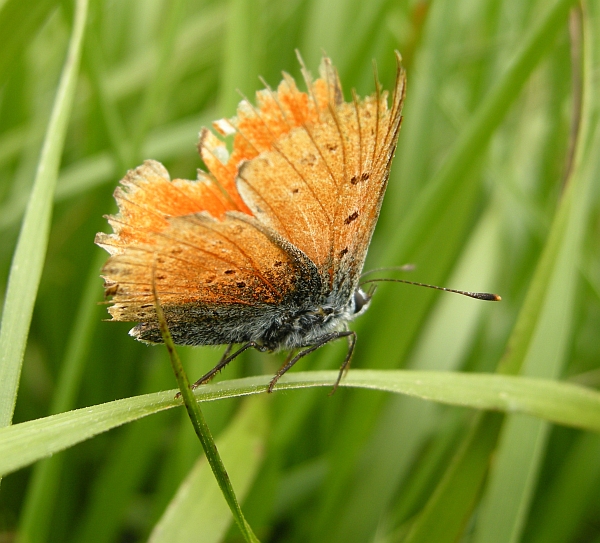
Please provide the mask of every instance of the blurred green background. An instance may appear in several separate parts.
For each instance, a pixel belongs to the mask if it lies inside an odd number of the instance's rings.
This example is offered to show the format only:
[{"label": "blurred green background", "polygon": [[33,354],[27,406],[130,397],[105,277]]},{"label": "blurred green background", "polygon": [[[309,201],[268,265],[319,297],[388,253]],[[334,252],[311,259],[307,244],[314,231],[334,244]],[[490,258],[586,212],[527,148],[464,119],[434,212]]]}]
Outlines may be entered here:
[{"label": "blurred green background", "polygon": [[[92,243],[96,232],[110,230],[103,215],[117,210],[111,193],[125,172],[149,157],[163,162],[173,177],[194,178],[202,164],[195,150],[199,128],[220,117],[233,115],[241,94],[249,96],[262,87],[259,75],[275,88],[284,69],[300,80],[295,48],[315,75],[323,51],[333,59],[348,98],[353,87],[362,96],[373,92],[373,58],[384,88],[391,88],[395,72],[394,48],[402,53],[409,80],[404,120],[387,194],[365,269],[414,263],[415,271],[394,276],[456,288],[498,292],[504,301],[490,304],[404,285],[381,284],[369,311],[354,325],[359,337],[352,367],[492,372],[497,368],[527,296],[573,166],[581,122],[598,123],[582,109],[586,31],[597,52],[600,16],[589,6],[568,2],[479,1],[237,0],[228,1],[96,0],[90,2],[79,76],[59,173],[49,244],[23,365],[14,422],[176,386],[163,348],[149,348],[128,337],[129,323],[106,323],[99,270],[107,255]],[[261,541],[324,542],[460,541],[482,543],[509,541],[600,542],[600,438],[595,434],[553,426],[521,416],[479,418],[476,412],[374,391],[308,389],[212,403],[203,406],[214,435],[223,432],[243,461],[246,442],[235,432],[251,434],[256,459],[244,473],[243,509]],[[161,541],[155,526],[201,452],[184,410],[176,409],[121,427],[4,478],[0,492],[0,542],[19,541],[108,542]],[[32,185],[73,24],[74,7],[70,2],[5,0],[0,8],[0,291],[4,293],[21,220]],[[600,386],[600,203],[597,187],[589,191],[579,244],[572,250],[573,276],[567,304],[561,309],[560,348],[528,374],[570,380],[593,387]],[[199,541],[241,541],[236,527],[228,527],[229,513],[211,513],[210,507],[187,517]],[[282,357],[249,352],[225,370],[219,380],[277,371]],[[445,485],[462,451],[475,449],[469,439],[478,428],[490,430],[478,458],[483,476],[467,474]],[[180,348],[189,376],[195,379],[216,364],[220,350]],[[340,341],[303,360],[296,369],[336,369],[346,346]],[[443,492],[448,517],[426,516]],[[599,93],[600,64],[592,64],[592,78]],[[538,339],[551,345],[553,334]]]}]

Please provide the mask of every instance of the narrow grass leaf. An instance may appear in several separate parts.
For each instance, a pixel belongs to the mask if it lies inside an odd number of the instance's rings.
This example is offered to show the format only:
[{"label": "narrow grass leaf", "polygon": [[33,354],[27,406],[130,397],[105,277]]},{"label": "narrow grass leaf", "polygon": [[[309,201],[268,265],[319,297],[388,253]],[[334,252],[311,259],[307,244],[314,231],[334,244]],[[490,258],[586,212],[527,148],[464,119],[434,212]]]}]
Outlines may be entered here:
[{"label": "narrow grass leaf", "polygon": [[204,415],[193,393],[192,387],[179,357],[159,300],[153,275],[152,284],[152,291],[156,313],[162,337],[168,352],[172,368],[180,389],[180,394],[187,411],[194,430],[200,441],[213,474],[245,541],[252,543],[258,543],[258,540],[244,516],[230,479]]},{"label": "narrow grass leaf", "polygon": [[466,503],[473,508],[482,484],[481,473],[487,469],[489,462],[489,450],[494,447],[503,418],[497,413],[485,413],[480,416],[445,472],[433,495],[405,538],[402,543],[439,543],[456,541],[455,534],[460,533],[464,530],[466,522],[464,511]]},{"label": "narrow grass leaf", "polygon": [[[418,464],[425,445],[439,429],[444,411],[437,404],[425,404],[414,398],[398,397],[387,404],[379,418],[380,422],[365,446],[369,460],[364,459],[359,462],[364,468],[357,470],[342,513],[330,523],[335,526],[331,541],[348,543],[365,541],[374,531],[393,496]],[[494,311],[494,305],[472,303],[469,299],[459,296],[447,296],[440,299],[421,334],[408,364],[413,370],[459,371],[461,364],[484,315]],[[479,221],[448,283],[455,284],[460,280],[478,290],[489,290],[494,283],[499,270],[500,246],[498,240],[499,216],[491,208]],[[410,423],[398,424],[398,421],[410,421]]]},{"label": "narrow grass leaf", "polygon": [[[222,496],[206,458],[201,457],[182,484],[149,538],[149,543],[166,543],[174,541],[181,543],[194,543],[200,540],[206,543],[222,541],[232,519],[230,510]],[[237,498],[242,501],[250,488],[262,461],[268,425],[265,397],[260,396],[243,404],[239,413],[226,430],[216,441],[220,453],[236,491]]]},{"label": "narrow grass leaf", "polygon": [[25,215],[11,267],[0,331],[0,427],[9,425],[12,420],[25,348],[32,314],[46,253],[55,188],[66,131],[76,86],[87,12],[87,0],[78,0],[71,39],[40,158],[34,184]]},{"label": "narrow grass leaf", "polygon": [[257,88],[259,82],[258,75],[262,73],[261,66],[261,60],[265,47],[266,30],[262,26],[263,20],[261,16],[264,9],[258,0],[229,0],[229,10],[224,39],[224,54],[221,72],[221,87],[219,99],[219,114],[224,115],[230,115],[235,110],[240,98],[239,91],[251,99],[253,90]]},{"label": "narrow grass leaf", "polygon": [[[476,111],[474,117],[460,135],[439,171],[419,195],[403,220],[389,236],[385,254],[387,263],[399,264],[416,261],[423,270],[434,257],[436,264],[427,280],[434,283],[439,282],[459,251],[471,224],[469,220],[476,212],[481,191],[480,177],[473,174],[473,168],[485,150],[492,135],[506,115],[533,71],[564,25],[572,0],[559,0],[552,5],[523,39],[506,70],[499,78]],[[350,405],[336,432],[336,443],[329,453],[337,468],[329,473],[327,497],[319,507],[319,520],[315,523],[314,534],[330,531],[331,520],[343,506],[347,494],[346,483],[356,469],[355,460],[379,406],[376,399]],[[363,334],[367,363],[377,363],[378,367],[396,365],[409,349],[429,307],[431,298],[425,296],[417,301],[404,298],[399,303],[400,293],[374,300],[373,305],[380,315],[398,315],[398,307],[403,307],[403,315],[381,320],[368,334]],[[389,338],[394,338],[396,357],[389,355]]]},{"label": "narrow grass leaf", "polygon": [[142,104],[140,108],[133,137],[133,157],[136,162],[142,150],[142,146],[149,128],[151,128],[157,116],[159,106],[165,102],[172,89],[170,82],[171,75],[170,67],[179,21],[183,14],[185,0],[177,0],[164,4],[163,8],[166,12],[164,22],[161,26],[161,37],[159,47],[158,61],[155,72],[151,78],[145,90]]},{"label": "narrow grass leaf", "polygon": [[535,515],[535,525],[533,529],[525,534],[523,540],[532,543],[562,543],[566,541],[575,541],[580,527],[586,516],[588,505],[594,502],[600,480],[600,435],[596,434],[584,433],[576,440],[560,468],[551,486],[544,493],[541,499],[541,503]]},{"label": "narrow grass leaf", "polygon": [[458,139],[440,170],[411,207],[400,231],[401,235],[396,237],[395,245],[390,251],[397,256],[392,261],[400,262],[407,254],[414,252],[414,247],[420,243],[419,233],[437,216],[441,214],[452,194],[456,191],[462,192],[466,184],[475,180],[467,174],[476,162],[475,157],[481,156],[494,132],[504,118],[531,74],[565,22],[573,0],[557,0],[541,20],[526,36],[521,47],[514,56],[506,71],[490,91],[483,102],[478,108],[473,119]]},{"label": "narrow grass leaf", "polygon": [[[558,1],[548,11],[540,23],[532,30],[521,51],[514,59],[508,71],[506,79],[500,82],[482,107],[481,116],[485,110],[489,119],[484,123],[479,123],[485,118],[477,116],[472,128],[457,145],[457,156],[448,161],[445,168],[440,175],[442,179],[459,166],[462,161],[468,160],[468,156],[462,154],[471,145],[478,145],[475,139],[488,137],[485,123],[499,121],[499,112],[496,108],[503,103],[506,108],[512,100],[515,89],[521,87],[525,80],[525,75],[541,57],[542,51],[546,49],[563,25],[571,3]],[[502,369],[508,373],[516,373],[521,366],[543,304],[552,272],[556,263],[563,238],[569,211],[568,198],[563,198],[559,211],[556,216],[542,256],[536,270],[536,274],[529,289],[527,298],[520,312],[518,321],[512,334]],[[453,484],[442,486],[433,494],[417,523],[418,529],[411,534],[415,541],[424,541],[421,534],[427,534],[431,524],[442,515],[456,488],[461,488],[461,484],[469,485],[473,493],[471,496],[462,495],[462,508],[460,513],[455,506],[456,514],[461,516],[462,522],[453,524],[457,531],[445,530],[443,541],[455,541],[459,536],[472,512],[480,486],[473,484],[473,470],[465,465],[463,469],[457,469],[452,473]],[[478,464],[481,468],[478,475],[482,484],[487,470],[487,464],[484,460],[490,456],[496,443],[495,439],[488,442],[490,448],[486,451],[473,442],[470,446],[484,456]],[[462,449],[459,455],[468,457],[472,451],[467,447]],[[539,441],[533,439],[533,443],[539,445]]]}]

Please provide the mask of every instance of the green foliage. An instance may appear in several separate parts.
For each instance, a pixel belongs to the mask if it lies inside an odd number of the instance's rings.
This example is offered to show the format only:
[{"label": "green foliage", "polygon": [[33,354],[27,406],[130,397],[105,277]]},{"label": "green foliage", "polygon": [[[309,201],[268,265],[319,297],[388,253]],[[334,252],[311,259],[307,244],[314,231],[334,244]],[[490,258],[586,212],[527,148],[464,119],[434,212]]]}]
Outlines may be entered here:
[{"label": "green foliage", "polygon": [[[596,3],[536,2],[303,0],[91,2],[82,39],[85,2],[7,2],[0,4],[0,153],[0,279],[4,305],[0,338],[0,421],[13,426],[0,429],[0,539],[15,534],[22,542],[240,541],[240,536],[210,474],[192,427],[171,390],[175,384],[164,350],[134,343],[123,323],[107,323],[98,271],[106,255],[93,244],[94,233],[109,228],[102,216],[116,209],[111,194],[124,172],[149,157],[164,162],[173,177],[193,178],[202,165],[194,150],[199,127],[234,113],[239,91],[248,96],[261,87],[259,74],[275,87],[283,69],[298,77],[297,47],[314,74],[323,49],[337,66],[348,99],[353,86],[362,96],[373,91],[372,58],[385,89],[394,79],[394,48],[402,53],[409,80],[404,122],[388,191],[365,268],[415,263],[416,270],[400,277],[456,288],[498,292],[504,301],[492,304],[404,285],[381,283],[369,311],[356,322],[358,345],[346,383],[332,396],[327,395],[346,346],[330,344],[301,362],[272,396],[261,392],[282,358],[248,351],[213,383],[197,391],[204,412],[249,524],[261,541],[361,542],[571,542],[599,540],[600,466],[600,366],[600,201],[597,181],[600,177],[600,10]],[[179,349],[191,379],[210,369],[221,354],[214,349]],[[80,49],[81,62],[66,63],[67,52]]]}]

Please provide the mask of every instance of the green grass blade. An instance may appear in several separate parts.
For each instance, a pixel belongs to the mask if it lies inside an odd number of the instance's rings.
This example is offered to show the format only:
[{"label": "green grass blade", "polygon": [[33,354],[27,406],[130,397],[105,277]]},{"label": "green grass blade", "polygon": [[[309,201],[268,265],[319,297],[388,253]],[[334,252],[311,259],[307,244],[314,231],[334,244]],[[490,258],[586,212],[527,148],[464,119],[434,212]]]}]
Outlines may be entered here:
[{"label": "green grass blade", "polygon": [[[600,175],[600,159],[596,150],[600,147],[600,126],[597,121],[597,113],[600,109],[593,72],[600,62],[591,44],[591,23],[585,17],[584,76],[582,122],[577,139],[577,151],[573,170],[559,213],[564,211],[568,218],[560,232],[561,237],[555,262],[551,266],[540,312],[535,321],[522,364],[523,375],[547,378],[557,378],[564,368],[576,312],[575,299],[579,266],[578,255],[582,252],[585,230],[593,200],[594,182]],[[479,543],[519,542],[535,488],[549,428],[547,423],[518,416],[508,418],[504,428],[477,529],[475,541]]]},{"label": "green grass blade", "polygon": [[551,487],[546,490],[542,497],[541,503],[535,515],[535,528],[529,533],[525,534],[523,540],[532,543],[562,543],[566,541],[575,541],[580,524],[585,518],[587,505],[593,501],[596,495],[600,479],[600,434],[583,433],[574,444]]},{"label": "green grass blade", "polygon": [[[586,235],[575,256],[585,280],[577,283],[576,303],[565,303],[573,322],[564,369],[544,387],[515,375],[538,364],[556,369],[556,353],[550,349],[530,363],[534,340],[554,346],[566,329],[540,328],[571,212],[558,215],[572,153],[581,85],[573,29],[567,26],[567,1],[425,2],[296,0],[283,2],[229,0],[173,3],[100,1],[90,5],[80,73],[57,180],[48,248],[23,362],[14,422],[38,421],[40,442],[32,441],[37,426],[14,425],[22,437],[0,433],[0,463],[20,456],[29,466],[5,477],[0,495],[0,531],[26,539],[25,519],[41,532],[36,541],[146,541],[198,459],[199,447],[185,410],[176,408],[126,425],[126,421],[157,410],[135,405],[137,395],[169,389],[172,378],[164,351],[139,344],[127,337],[128,323],[105,323],[106,307],[90,302],[96,323],[75,403],[60,410],[91,406],[48,419],[80,308],[88,303],[83,298],[95,232],[109,228],[101,215],[115,211],[111,191],[131,166],[136,128],[144,157],[162,161],[174,178],[193,179],[202,162],[195,151],[198,129],[218,117],[232,115],[241,91],[251,99],[260,74],[275,88],[283,70],[291,72],[303,89],[294,50],[298,46],[314,76],[323,48],[338,69],[347,99],[353,86],[361,96],[374,92],[371,60],[375,58],[383,88],[391,88],[394,48],[402,53],[409,80],[403,126],[382,213],[370,247],[366,270],[382,265],[416,264],[411,274],[381,273],[443,286],[498,292],[504,300],[495,305],[403,285],[381,284],[368,312],[350,325],[359,336],[349,377],[374,390],[344,388],[328,397],[335,374],[313,372],[336,369],[346,350],[342,341],[306,358],[297,370],[311,370],[314,381],[299,373],[286,382],[311,388],[265,395],[263,390],[284,356],[249,351],[203,392],[232,399],[200,404],[211,430],[219,439],[246,400],[235,395],[258,393],[274,426],[264,444],[264,458],[241,508],[260,539],[318,543],[392,542],[404,540],[409,530],[422,541],[471,541],[483,517],[489,469],[505,473],[507,443],[523,436],[510,476],[522,479],[495,515],[525,542],[597,540],[598,433],[556,426],[546,439],[547,422],[597,428],[598,408],[564,393],[562,380],[598,389],[600,264],[598,187],[594,194]],[[0,0],[0,27],[8,31],[0,55],[0,223],[0,284],[5,292],[14,247],[31,188],[71,32],[75,2],[39,1],[52,9],[43,19],[18,0]],[[212,524],[231,523],[227,510],[196,519],[177,498],[169,510],[201,540],[214,533]],[[200,376],[215,365],[223,349],[181,347],[179,351],[188,375]],[[60,463],[38,500],[44,503],[32,512],[27,503],[35,493],[37,473]],[[554,8],[564,13],[532,49],[526,42]],[[502,371],[514,381],[485,381],[505,352]],[[439,372],[473,372],[475,381],[461,382]],[[495,225],[471,248],[479,230],[491,217]],[[233,525],[221,539],[242,541]],[[240,460],[224,458],[228,473],[234,473]],[[495,105],[482,120],[482,106],[495,96]],[[424,372],[420,374],[384,372],[397,367]],[[8,5],[16,9],[14,23],[4,17]],[[515,419],[501,435],[498,420]],[[368,378],[355,369],[385,370]],[[250,381],[221,381],[249,375],[262,376]],[[525,50],[530,63],[515,71]],[[502,413],[455,405],[461,402]],[[130,403],[103,405],[119,397]],[[390,387],[416,395],[386,392]],[[170,17],[183,5],[182,18]]]},{"label": "green grass blade", "polygon": [[[222,541],[232,519],[231,513],[224,500],[205,457],[201,457],[182,484],[149,538],[149,543],[167,543],[175,541],[179,543],[193,543],[200,540],[206,543]],[[226,465],[238,498],[242,501],[250,488],[262,461],[268,425],[265,397],[260,396],[244,404],[239,413],[226,430],[215,442]]]},{"label": "green grass blade", "polygon": [[437,110],[432,107],[440,93],[440,88],[445,84],[439,66],[441,59],[445,59],[448,51],[448,35],[451,29],[447,22],[450,18],[455,5],[451,0],[445,0],[431,5],[426,21],[422,46],[415,64],[414,72],[408,71],[408,91],[406,108],[403,112],[405,118],[411,120],[403,125],[400,136],[398,153],[401,159],[395,166],[394,174],[399,182],[390,185],[386,197],[386,205],[406,212],[414,200],[414,192],[421,187],[421,180],[431,178],[431,162],[423,150],[428,148],[428,143],[431,136],[430,132]]},{"label": "green grass blade", "polygon": [[[97,301],[101,298],[100,291],[101,285],[98,279],[98,272],[105,258],[98,250],[98,256],[92,262],[84,292],[72,328],[67,349],[55,390],[50,411],[53,414],[64,412],[74,407],[86,359],[90,349],[91,337],[99,319]],[[29,484],[18,531],[21,538],[30,543],[41,542],[47,540],[47,534],[55,503],[52,497],[57,493],[64,460],[63,456],[57,455],[36,465]]]},{"label": "green grass blade", "polygon": [[87,13],[87,0],[78,0],[70,44],[40,158],[33,188],[27,208],[13,259],[0,328],[0,427],[10,425],[13,416],[22,364],[32,313],[46,253],[54,195],[59,166],[76,85]]},{"label": "green grass blade", "polygon": [[[425,405],[417,399],[399,397],[385,407],[376,430],[368,442],[369,462],[356,475],[342,512],[330,522],[335,528],[331,541],[348,543],[364,541],[375,530],[381,519],[381,513],[391,501],[398,487],[402,485],[421,458],[423,449],[442,424],[443,409],[433,404]],[[479,304],[460,296],[447,296],[440,299],[429,318],[408,363],[408,367],[415,370],[460,371],[463,360],[482,321],[498,308],[493,304]],[[464,251],[460,261],[449,280],[449,284],[456,284],[461,281],[477,290],[487,291],[495,284],[500,266],[499,223],[499,214],[490,209],[481,219]],[[410,424],[397,425],[397,421],[411,420]],[[364,496],[369,496],[367,504]]]},{"label": "green grass blade", "polygon": [[219,114],[229,116],[235,111],[240,100],[240,91],[250,99],[253,98],[253,90],[257,89],[259,84],[258,76],[262,73],[260,62],[264,47],[265,33],[261,29],[263,19],[261,12],[263,8],[257,0],[229,0],[229,16],[227,21],[224,44],[224,53],[221,74],[221,86],[219,100]]},{"label": "green grass blade", "polygon": [[[508,112],[535,68],[562,28],[571,4],[570,0],[560,0],[545,10],[545,14],[525,36],[507,69],[499,78],[476,111],[474,117],[461,133],[439,171],[423,190],[402,221],[389,231],[385,249],[385,264],[399,265],[408,262],[418,262],[421,277],[427,282],[440,284],[460,250],[477,209],[481,192],[480,179],[472,170],[486,149],[490,138]],[[371,311],[387,316],[361,336],[359,347],[365,350],[365,363],[385,368],[399,363],[409,350],[430,305],[431,298],[427,294],[416,300],[407,300],[408,296],[398,291],[386,296],[375,297]],[[313,533],[327,532],[338,510],[343,509],[347,493],[347,481],[356,471],[356,457],[380,405],[377,398],[370,398],[371,402],[367,400],[349,406],[336,432],[335,448],[330,451],[330,462],[337,466],[330,473],[327,496],[320,508],[320,516]],[[394,337],[394,355],[390,355],[391,350],[390,341]],[[402,307],[402,315],[398,315],[398,307]],[[382,286],[379,291],[390,292]]]},{"label": "green grass blade", "polygon": [[487,469],[489,462],[489,450],[494,447],[503,418],[495,413],[486,413],[477,419],[471,432],[464,441],[461,449],[457,452],[432,496],[403,541],[405,543],[438,543],[456,541],[455,534],[463,532],[466,522],[464,511],[465,504],[474,505],[482,484],[481,473]]},{"label": "green grass blade", "polygon": [[[139,489],[147,477],[155,473],[156,459],[162,449],[162,440],[172,419],[164,415],[156,417],[148,417],[129,426],[117,435],[106,453],[106,457],[98,468],[98,475],[90,486],[89,495],[84,507],[78,513],[75,525],[69,530],[71,543],[86,543],[90,541],[97,543],[110,543],[118,539],[122,525],[128,513],[138,497]],[[156,350],[152,357],[151,366],[147,368],[140,384],[140,392],[147,392],[155,390],[171,377],[168,363],[164,351]],[[54,514],[59,518],[59,510]]]},{"label": "green grass blade", "polygon": [[[478,520],[474,541],[481,542],[519,541],[522,528],[526,518],[531,498],[535,489],[538,474],[547,443],[549,424],[526,416],[512,415],[504,421],[497,448],[497,454],[490,475],[490,479],[483,500],[482,515]],[[491,509],[500,503],[502,506],[501,511]]]},{"label": "green grass blade", "polygon": [[143,102],[140,109],[133,136],[133,154],[134,160],[142,160],[141,153],[143,144],[148,130],[156,119],[159,106],[165,103],[171,87],[169,83],[171,72],[169,68],[172,57],[179,20],[183,16],[184,0],[177,0],[164,4],[162,8],[166,11],[164,23],[161,27],[162,34],[159,45],[159,57],[155,72],[144,92]]},{"label": "green grass blade", "polygon": [[[340,386],[392,392],[434,401],[450,405],[528,414],[561,424],[600,432],[600,393],[577,385],[548,380],[490,374],[397,370],[384,371],[368,370],[351,370]],[[170,390],[115,401],[31,421],[0,429],[0,474],[6,474],[111,429],[155,413],[181,405],[181,400],[174,398],[176,391]],[[199,402],[263,393],[272,377],[268,375],[205,385],[194,391]],[[299,372],[283,376],[276,390],[289,390],[318,386],[330,388],[336,379],[337,371]]]},{"label": "green grass blade", "polygon": [[[512,334],[501,371],[513,374],[523,367],[534,375],[555,376],[561,367],[569,334],[564,319],[568,321],[572,308],[577,266],[577,261],[588,209],[591,185],[588,171],[581,176],[574,176],[561,202],[525,301]],[[504,429],[509,443],[513,443],[512,453],[518,455],[516,460],[507,452],[502,462],[505,468],[492,484],[491,496],[480,519],[478,541],[510,541],[512,537],[517,537],[526,514],[529,496],[534,486],[539,462],[543,451],[545,430],[540,422],[523,418]],[[423,530],[439,515],[444,511],[446,496],[453,493],[452,487],[446,487],[446,492],[439,490],[432,497],[419,523]],[[582,127],[579,156],[587,155],[594,146],[590,140],[591,133]],[[472,512],[473,499],[464,499],[462,517],[466,521]],[[503,493],[503,481],[515,483],[516,495]],[[453,486],[460,489],[463,480],[457,472]],[[464,482],[472,479],[471,469],[464,469]],[[457,535],[447,531],[447,541],[453,541]],[[482,481],[486,471],[483,464],[480,476]],[[528,437],[528,447],[524,446],[523,435]],[[518,471],[514,469],[509,478],[507,472],[517,465]],[[492,453],[492,443],[487,455]],[[575,189],[577,198],[572,200]],[[500,470],[498,459],[495,466]]]},{"label": "green grass blade", "polygon": [[340,69],[344,69],[343,59],[348,57],[347,50],[353,47],[354,40],[345,40],[348,30],[348,25],[356,13],[359,5],[356,1],[340,0],[324,2],[311,1],[308,16],[308,23],[305,28],[303,39],[300,49],[305,61],[310,66],[317,64],[324,50],[332,59],[336,59],[336,66]]}]

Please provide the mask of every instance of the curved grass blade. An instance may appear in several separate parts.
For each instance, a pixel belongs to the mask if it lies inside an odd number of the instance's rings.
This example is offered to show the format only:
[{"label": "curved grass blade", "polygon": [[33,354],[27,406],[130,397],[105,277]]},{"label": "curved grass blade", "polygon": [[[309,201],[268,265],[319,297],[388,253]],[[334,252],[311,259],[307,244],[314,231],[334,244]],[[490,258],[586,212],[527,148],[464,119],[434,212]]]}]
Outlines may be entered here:
[{"label": "curved grass blade", "polygon": [[[377,390],[407,395],[452,405],[533,415],[559,424],[600,432],[600,393],[574,384],[540,379],[490,374],[397,370],[351,370],[339,386]],[[152,414],[182,405],[182,401],[174,397],[177,391],[170,390],[110,402],[43,418],[0,429],[0,475],[7,474],[111,429]],[[204,385],[193,392],[199,402],[263,393],[272,377],[267,375]],[[291,390],[318,386],[331,388],[337,376],[337,371],[299,372],[287,375],[278,382],[277,390]]]},{"label": "curved grass blade", "polygon": [[67,56],[59,84],[44,142],[31,195],[28,204],[11,267],[0,331],[0,428],[9,425],[12,420],[25,348],[38,287],[46,254],[55,188],[68,121],[75,92],[87,13],[87,0],[77,0],[75,18]]},{"label": "curved grass blade", "polygon": [[152,291],[156,313],[162,337],[168,352],[172,368],[179,386],[180,394],[194,429],[200,441],[213,474],[245,541],[252,543],[258,543],[258,540],[245,518],[225,467],[203,413],[195,397],[187,375],[177,352],[159,300],[154,279],[155,270],[153,270],[152,283]]},{"label": "curved grass blade", "polygon": [[[402,221],[391,231],[386,243],[385,258],[388,263],[398,264],[417,261],[422,269],[429,264],[428,259],[435,255],[436,263],[428,280],[439,284],[443,279],[442,273],[447,270],[464,241],[468,227],[466,219],[476,213],[481,189],[479,176],[472,174],[479,158],[487,149],[489,140],[507,114],[534,70],[554,42],[558,33],[563,29],[572,0],[558,0],[544,10],[544,14],[524,37],[506,70],[500,76],[476,111],[473,118],[460,134],[440,169],[420,193]],[[329,451],[331,463],[335,462],[336,469],[329,472],[326,485],[328,490],[319,508],[318,520],[314,523],[313,538],[323,531],[328,539],[333,539],[330,526],[332,520],[345,506],[347,481],[357,469],[358,455],[379,407],[378,398],[368,398],[350,404],[336,430],[333,449]],[[402,317],[382,319],[362,337],[361,344],[366,362],[382,367],[397,364],[407,353],[428,309],[427,297],[413,301],[399,293],[380,297],[373,301],[380,315],[398,315],[398,307],[403,307],[403,312],[410,315],[410,320]],[[390,338],[394,338],[394,355],[390,356]],[[397,333],[399,320],[403,320],[401,334]],[[436,9],[442,4],[435,3]]]},{"label": "curved grass blade", "polygon": [[[428,450],[438,430],[448,431],[447,410],[431,402],[425,404],[418,399],[399,396],[386,403],[375,430],[364,448],[370,452],[368,464],[361,458],[361,469],[355,472],[351,485],[346,489],[344,507],[330,522],[331,530],[330,543],[359,543],[368,539],[380,527],[382,512],[388,509],[402,486],[402,501],[408,498],[406,488],[424,461],[424,451]],[[420,333],[418,341],[411,353],[407,367],[414,370],[443,371],[460,371],[465,357],[481,325],[496,309],[493,305],[474,303],[460,296],[445,296],[439,300]],[[492,290],[502,266],[499,241],[500,215],[494,207],[490,207],[480,219],[450,278],[447,283],[477,285],[477,289]],[[445,513],[451,515],[449,507]],[[459,416],[455,410],[452,415]]]}]

